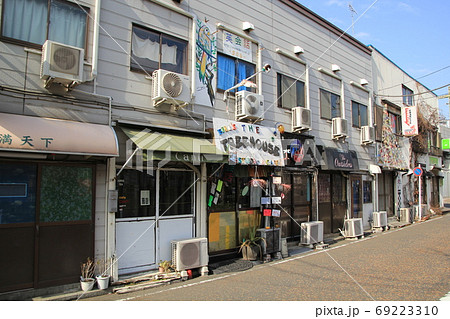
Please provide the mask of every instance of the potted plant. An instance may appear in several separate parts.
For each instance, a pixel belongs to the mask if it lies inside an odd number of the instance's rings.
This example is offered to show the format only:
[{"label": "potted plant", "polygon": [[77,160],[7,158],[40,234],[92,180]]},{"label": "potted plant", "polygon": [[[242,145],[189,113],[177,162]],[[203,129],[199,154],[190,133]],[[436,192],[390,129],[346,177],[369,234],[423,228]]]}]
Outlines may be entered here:
[{"label": "potted plant", "polygon": [[159,272],[163,273],[168,272],[169,272],[172,267],[172,266],[171,262],[170,262],[166,260],[161,260],[159,264]]},{"label": "potted plant", "polygon": [[98,259],[96,264],[96,268],[98,271],[98,275],[96,276],[97,284],[98,288],[102,290],[107,289],[109,285],[110,277],[109,273],[108,275],[110,265],[113,264],[108,260],[102,259]]},{"label": "potted plant", "polygon": [[83,291],[87,291],[92,289],[94,285],[95,281],[94,277],[95,271],[95,264],[92,259],[88,257],[86,262],[81,264],[81,275],[80,279],[81,287]]},{"label": "potted plant", "polygon": [[258,237],[256,235],[256,227],[253,227],[253,228],[249,230],[249,237],[248,239],[244,239],[241,245],[240,246],[239,252],[243,251],[242,252],[242,255],[244,260],[257,260],[259,254],[262,258],[262,249],[260,243],[261,240],[264,240],[264,238]]}]

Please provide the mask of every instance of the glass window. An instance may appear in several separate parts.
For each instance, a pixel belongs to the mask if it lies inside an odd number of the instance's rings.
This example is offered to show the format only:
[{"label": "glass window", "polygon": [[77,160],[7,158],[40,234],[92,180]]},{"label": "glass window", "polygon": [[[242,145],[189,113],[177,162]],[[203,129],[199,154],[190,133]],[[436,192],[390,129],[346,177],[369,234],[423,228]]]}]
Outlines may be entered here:
[{"label": "glass window", "polygon": [[366,126],[368,125],[368,121],[367,106],[356,102],[352,101],[352,126],[361,128],[362,126]]},{"label": "glass window", "polygon": [[0,224],[18,223],[35,222],[36,204],[36,188],[37,166],[32,164],[21,164],[1,163],[0,168]]},{"label": "glass window", "polygon": [[[230,88],[239,83],[243,80],[249,77],[255,73],[255,65],[251,63],[221,54],[218,54],[217,63],[218,70],[217,73],[217,89],[224,90],[224,91]],[[239,91],[244,90],[254,91],[254,89],[249,88],[242,86],[236,89]],[[255,79],[251,79],[250,81],[255,81]],[[230,92],[235,92],[235,90],[231,90]]]},{"label": "glass window", "polygon": [[85,47],[86,28],[87,20],[87,9],[81,7],[77,5],[61,0],[5,0],[3,8],[2,37],[40,46],[48,39],[57,42],[81,48]]},{"label": "glass window", "polygon": [[404,86],[402,86],[403,103],[409,106],[413,106],[413,102],[414,102],[413,98],[413,94],[414,94],[412,90]]},{"label": "glass window", "polygon": [[341,117],[340,96],[330,92],[320,89],[320,103],[321,117],[325,119],[329,119],[331,120],[332,118]]},{"label": "glass window", "polygon": [[372,181],[363,181],[363,202],[366,203],[372,203]]},{"label": "glass window", "polygon": [[305,107],[305,87],[303,82],[299,81],[287,76],[277,73],[277,83],[278,97],[277,102],[279,107],[290,109],[294,107]]},{"label": "glass window", "polygon": [[194,194],[195,186],[194,173],[191,171],[168,171],[162,170],[160,173],[160,186],[159,195],[160,201],[159,216],[186,215],[194,214]]},{"label": "glass window", "polygon": [[156,212],[156,172],[154,171],[150,174],[131,169],[123,170],[117,181],[118,197],[118,211],[116,214],[116,218],[143,217],[155,216]]},{"label": "glass window", "polygon": [[131,70],[145,72],[150,74],[157,69],[162,69],[182,74],[187,74],[187,50],[188,42],[159,32],[153,31],[137,26],[132,26],[131,55],[131,59],[130,64]]},{"label": "glass window", "polygon": [[93,206],[93,169],[90,167],[54,165],[56,166],[43,166],[42,170],[40,196],[40,222],[46,222],[89,220],[92,218]]}]

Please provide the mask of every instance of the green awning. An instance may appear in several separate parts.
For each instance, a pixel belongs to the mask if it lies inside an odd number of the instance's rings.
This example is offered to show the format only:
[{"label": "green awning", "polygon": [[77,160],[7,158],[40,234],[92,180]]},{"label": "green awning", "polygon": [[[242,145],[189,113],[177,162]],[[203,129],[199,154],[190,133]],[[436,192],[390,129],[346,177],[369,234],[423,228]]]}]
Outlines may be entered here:
[{"label": "green awning", "polygon": [[194,163],[205,162],[212,162],[217,163],[228,162],[228,155],[220,150],[212,143],[205,139],[191,137],[157,132],[146,129],[143,130],[121,127],[124,133],[140,148],[148,151],[143,156],[145,161],[150,160],[159,160],[182,161]]}]

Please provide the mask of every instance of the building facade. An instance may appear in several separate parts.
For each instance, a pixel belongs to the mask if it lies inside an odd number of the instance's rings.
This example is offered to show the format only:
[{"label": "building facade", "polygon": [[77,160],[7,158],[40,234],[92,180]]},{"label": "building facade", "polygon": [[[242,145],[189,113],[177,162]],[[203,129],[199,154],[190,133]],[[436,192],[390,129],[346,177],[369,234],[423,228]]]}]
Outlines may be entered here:
[{"label": "building facade", "polygon": [[[390,217],[400,217],[400,209],[419,207],[419,198],[424,208],[424,215],[431,208],[437,208],[443,206],[441,190],[443,185],[441,138],[438,125],[440,120],[437,95],[409,75],[383,54],[375,48],[371,47],[373,64],[376,137],[377,145],[376,165],[381,166],[381,172],[377,176],[378,205],[377,210],[386,211]],[[421,193],[419,197],[419,177],[414,174],[414,168],[421,166],[424,174],[420,177],[421,185]],[[418,120],[411,120],[411,113],[413,118]]]},{"label": "building facade", "polygon": [[[254,2],[250,5],[237,1],[202,1],[136,0],[130,1],[2,0],[1,66],[0,123],[0,153],[1,169],[0,220],[1,254],[14,252],[14,266],[2,256],[0,288],[4,291],[76,281],[79,275],[79,264],[87,258],[112,258],[116,261],[110,271],[115,280],[121,275],[156,269],[160,260],[171,260],[171,241],[196,237],[207,238],[209,259],[228,254],[235,256],[240,244],[255,228],[279,229],[282,238],[299,242],[301,222],[323,221],[324,233],[339,233],[347,218],[361,218],[365,229],[370,229],[373,211],[386,210],[392,216],[399,205],[392,195],[398,176],[405,179],[411,162],[390,164],[400,156],[403,138],[389,142],[387,133],[374,126],[378,116],[398,111],[397,102],[373,93],[388,85],[380,80],[382,72],[393,72],[374,68],[379,62],[371,57],[374,51],[295,1],[279,0]],[[385,144],[394,142],[399,154],[392,156],[378,146],[376,139]],[[35,22],[39,34],[19,30],[20,24],[30,27]],[[25,282],[8,281],[18,273],[27,273]],[[49,273],[60,273],[60,278],[48,280]]]}]

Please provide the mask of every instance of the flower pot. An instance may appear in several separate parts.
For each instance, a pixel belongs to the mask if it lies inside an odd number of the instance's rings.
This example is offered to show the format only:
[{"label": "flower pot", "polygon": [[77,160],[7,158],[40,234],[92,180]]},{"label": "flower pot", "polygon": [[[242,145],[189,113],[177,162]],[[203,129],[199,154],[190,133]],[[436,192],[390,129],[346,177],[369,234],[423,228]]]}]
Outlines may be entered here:
[{"label": "flower pot", "polygon": [[259,251],[259,247],[255,245],[252,245],[248,246],[243,246],[242,249],[242,255],[244,260],[257,260],[258,258]]},{"label": "flower pot", "polygon": [[98,276],[96,277],[97,281],[97,285],[100,290],[103,290],[108,288],[109,284],[110,276]]},{"label": "flower pot", "polygon": [[81,284],[81,287],[82,291],[88,291],[92,289],[94,285],[95,281],[93,278],[86,278],[80,281]]}]

